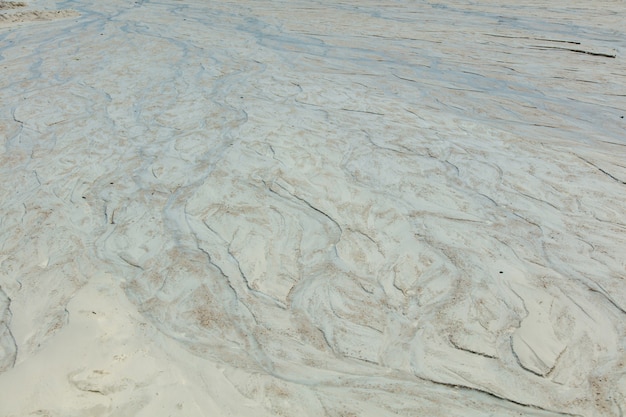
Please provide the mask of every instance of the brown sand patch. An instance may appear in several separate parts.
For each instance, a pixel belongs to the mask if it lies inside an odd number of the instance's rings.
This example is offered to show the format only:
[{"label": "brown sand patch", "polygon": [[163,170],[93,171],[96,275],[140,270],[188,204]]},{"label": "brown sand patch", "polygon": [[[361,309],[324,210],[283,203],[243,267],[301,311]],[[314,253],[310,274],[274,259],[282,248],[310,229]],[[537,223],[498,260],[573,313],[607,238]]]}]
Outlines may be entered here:
[{"label": "brown sand patch", "polygon": [[0,1],[0,10],[11,9],[22,7],[26,7],[26,3],[22,2],[2,1]]},{"label": "brown sand patch", "polygon": [[35,10],[30,10],[6,13],[6,11],[28,6],[23,2],[0,1],[0,27],[12,26],[12,25],[26,22],[47,21],[78,16],[80,14],[73,10],[57,10],[53,11]]}]

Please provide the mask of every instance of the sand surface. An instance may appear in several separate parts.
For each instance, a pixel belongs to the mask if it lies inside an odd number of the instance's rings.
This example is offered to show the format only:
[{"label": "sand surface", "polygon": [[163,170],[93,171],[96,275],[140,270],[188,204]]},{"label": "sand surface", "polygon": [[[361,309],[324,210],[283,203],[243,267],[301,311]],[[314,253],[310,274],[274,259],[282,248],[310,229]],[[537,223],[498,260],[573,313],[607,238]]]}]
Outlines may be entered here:
[{"label": "sand surface", "polygon": [[96,417],[101,416],[372,416],[547,416],[617,417],[626,414],[626,117],[626,3],[619,1],[369,1],[169,0],[159,1],[36,1],[25,4],[0,2],[0,352],[0,416]]},{"label": "sand surface", "polygon": [[0,28],[6,27],[17,26],[23,24],[41,21],[47,21],[75,17],[79,16],[79,13],[74,10],[59,9],[51,10],[32,9],[28,3],[13,1],[0,1]]}]

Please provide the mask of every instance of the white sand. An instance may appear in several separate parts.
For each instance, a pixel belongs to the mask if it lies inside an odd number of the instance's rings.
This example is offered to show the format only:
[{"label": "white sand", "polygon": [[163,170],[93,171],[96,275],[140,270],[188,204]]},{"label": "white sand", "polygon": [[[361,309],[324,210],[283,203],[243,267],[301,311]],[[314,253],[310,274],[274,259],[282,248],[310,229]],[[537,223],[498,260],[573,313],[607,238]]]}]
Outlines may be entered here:
[{"label": "white sand", "polygon": [[0,8],[0,114],[2,215],[0,224],[0,416],[464,416],[622,416],[626,410],[626,35],[623,23],[626,4],[614,1],[570,2],[290,1],[72,1],[58,4],[43,0]]}]

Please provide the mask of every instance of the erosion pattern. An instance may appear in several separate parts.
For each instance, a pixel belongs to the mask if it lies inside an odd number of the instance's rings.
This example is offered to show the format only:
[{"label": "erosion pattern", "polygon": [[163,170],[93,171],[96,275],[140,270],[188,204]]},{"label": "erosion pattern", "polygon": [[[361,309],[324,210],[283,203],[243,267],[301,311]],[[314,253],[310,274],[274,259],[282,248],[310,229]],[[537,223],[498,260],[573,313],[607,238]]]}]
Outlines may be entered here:
[{"label": "erosion pattern", "polygon": [[[145,317],[194,354],[230,365],[227,377],[244,396],[262,399],[272,414],[294,416],[391,415],[622,416],[626,402],[626,220],[626,121],[626,37],[622,24],[624,6],[614,2],[552,2],[544,8],[533,2],[482,2],[264,1],[212,2],[192,1],[116,2],[67,1],[62,4],[81,16],[0,33],[0,67],[12,76],[0,85],[0,131],[3,140],[0,305],[0,371],[26,360],[71,319],[64,306],[97,269],[113,273]],[[28,305],[28,293],[48,294],[44,305]],[[33,323],[29,332],[12,331],[17,323]]]}]

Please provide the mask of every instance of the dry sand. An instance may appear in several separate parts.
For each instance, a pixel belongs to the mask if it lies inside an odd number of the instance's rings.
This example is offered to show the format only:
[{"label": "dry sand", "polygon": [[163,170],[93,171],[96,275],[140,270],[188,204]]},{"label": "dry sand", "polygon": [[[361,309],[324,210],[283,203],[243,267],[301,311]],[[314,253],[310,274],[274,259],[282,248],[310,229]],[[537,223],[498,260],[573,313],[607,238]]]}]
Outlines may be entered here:
[{"label": "dry sand", "polygon": [[5,27],[18,26],[24,23],[30,23],[40,21],[47,21],[66,18],[75,17],[79,16],[79,13],[73,10],[38,10],[36,9],[30,10],[27,3],[23,2],[7,1],[0,1],[0,28]]},{"label": "dry sand", "polygon": [[0,2],[0,179],[0,416],[445,416],[623,416],[626,410],[626,36],[623,24],[626,4],[618,1],[495,2],[365,1],[72,1],[57,4],[43,0],[24,5]]}]

